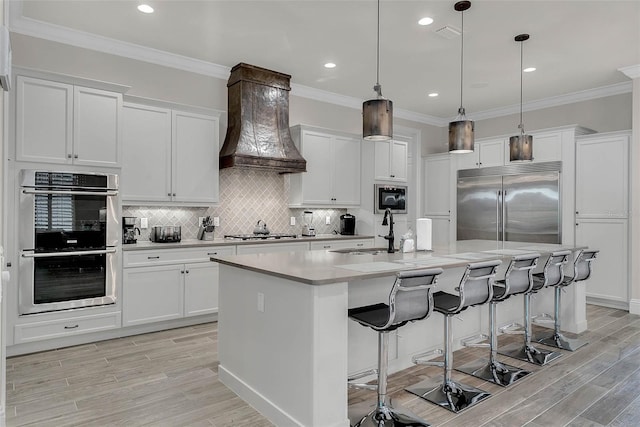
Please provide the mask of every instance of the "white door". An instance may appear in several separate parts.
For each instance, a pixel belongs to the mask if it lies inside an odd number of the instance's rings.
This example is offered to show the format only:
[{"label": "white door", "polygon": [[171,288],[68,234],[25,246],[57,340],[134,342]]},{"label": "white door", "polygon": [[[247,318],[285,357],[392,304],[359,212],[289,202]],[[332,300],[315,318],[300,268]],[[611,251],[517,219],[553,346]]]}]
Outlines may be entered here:
[{"label": "white door", "polygon": [[339,137],[335,137],[334,142],[334,151],[333,155],[334,159],[333,166],[334,170],[333,183],[333,202],[337,205],[350,205],[348,206],[360,205],[360,183],[361,141],[355,139]]},{"label": "white door", "polygon": [[184,313],[185,317],[213,313],[218,312],[218,301],[219,267],[218,263],[210,262],[204,263],[191,263],[185,265],[185,288]]},{"label": "white door", "polygon": [[332,184],[333,170],[333,137],[325,134],[307,131],[303,131],[302,146],[302,155],[307,161],[307,172],[302,175],[302,184],[303,202],[307,204],[330,204],[333,197],[333,188]]},{"label": "white door", "polygon": [[203,203],[209,204],[219,202],[219,146],[218,119],[213,117],[174,111],[173,116],[172,130],[173,138],[173,166],[172,171],[173,177],[173,201]]},{"label": "white door", "polygon": [[171,110],[132,104],[126,104],[123,109],[123,157],[120,184],[123,201],[171,201]]},{"label": "white door", "polygon": [[391,172],[390,176],[392,180],[406,182],[407,180],[408,158],[408,143],[403,141],[392,141],[391,150]]},{"label": "white door", "polygon": [[424,199],[424,210],[425,216],[429,217],[433,215],[441,216],[450,214],[450,202],[451,184],[450,180],[451,164],[450,155],[440,155],[427,158],[425,162],[425,181],[424,186],[425,190]]},{"label": "white door", "polygon": [[492,141],[485,141],[478,144],[480,146],[475,148],[480,150],[480,159],[479,166],[482,167],[503,166],[505,157],[505,143],[503,139]]}]

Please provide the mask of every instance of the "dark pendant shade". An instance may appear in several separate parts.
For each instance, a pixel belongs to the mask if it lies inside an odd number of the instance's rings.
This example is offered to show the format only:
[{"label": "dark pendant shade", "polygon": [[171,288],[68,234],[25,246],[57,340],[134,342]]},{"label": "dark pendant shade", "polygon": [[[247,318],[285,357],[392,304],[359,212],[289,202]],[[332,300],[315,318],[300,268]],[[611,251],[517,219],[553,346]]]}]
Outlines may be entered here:
[{"label": "dark pendant shade", "polygon": [[464,153],[470,153],[474,151],[474,122],[470,120],[461,120],[457,121],[449,122],[449,152]]},{"label": "dark pendant shade", "polygon": [[524,134],[510,137],[509,141],[510,157],[510,161],[532,161],[533,159],[532,152],[533,154],[533,139],[532,135],[527,135]]},{"label": "dark pendant shade", "polygon": [[390,140],[393,136],[393,102],[387,99],[374,99],[363,102],[363,138],[366,140],[377,141]]}]

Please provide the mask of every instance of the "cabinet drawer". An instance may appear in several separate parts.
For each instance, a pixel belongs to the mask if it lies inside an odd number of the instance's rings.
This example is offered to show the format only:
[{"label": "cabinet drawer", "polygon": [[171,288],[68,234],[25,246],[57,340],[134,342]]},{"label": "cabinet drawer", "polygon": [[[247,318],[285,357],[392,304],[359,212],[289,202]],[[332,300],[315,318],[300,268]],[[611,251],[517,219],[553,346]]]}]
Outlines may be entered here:
[{"label": "cabinet drawer", "polygon": [[128,251],[124,252],[124,259],[123,268],[156,265],[165,265],[192,262],[202,262],[209,261],[210,257],[214,255],[231,255],[235,254],[235,246],[214,246],[210,247],[193,248],[175,249],[164,249],[136,251]]},{"label": "cabinet drawer", "polygon": [[358,248],[368,248],[373,246],[373,239],[354,240],[350,239],[348,240],[313,242],[310,243],[310,250],[331,250],[335,249]]},{"label": "cabinet drawer", "polygon": [[288,242],[284,243],[263,244],[241,245],[237,247],[237,255],[246,254],[269,253],[279,252],[300,251],[305,251],[309,249],[309,244],[306,242]]},{"label": "cabinet drawer", "polygon": [[14,340],[15,344],[48,339],[56,338],[117,328],[121,327],[121,311],[117,312],[52,321],[18,325],[14,326]]}]

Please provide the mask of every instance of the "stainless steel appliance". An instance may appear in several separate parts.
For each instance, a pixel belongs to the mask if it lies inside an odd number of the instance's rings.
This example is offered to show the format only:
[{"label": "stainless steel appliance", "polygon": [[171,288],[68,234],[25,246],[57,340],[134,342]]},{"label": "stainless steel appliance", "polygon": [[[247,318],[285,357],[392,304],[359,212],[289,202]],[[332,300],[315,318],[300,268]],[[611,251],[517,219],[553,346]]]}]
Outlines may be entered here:
[{"label": "stainless steel appliance", "polygon": [[224,237],[225,239],[248,240],[260,240],[283,239],[293,239],[299,237],[295,234],[277,233],[272,234],[241,234],[225,235]]},{"label": "stainless steel appliance", "polygon": [[375,184],[375,197],[374,207],[375,213],[381,214],[385,213],[386,209],[390,209],[393,214],[407,214],[407,187],[405,186],[381,184]]},{"label": "stainless steel appliance", "polygon": [[355,224],[356,220],[355,216],[347,213],[340,216],[340,235],[355,235]]},{"label": "stainless steel appliance", "polygon": [[497,167],[463,170],[458,171],[457,194],[457,240],[482,239],[504,241],[518,241],[544,243],[561,243],[561,224],[560,185],[561,161],[535,164],[521,164]]},{"label": "stainless steel appliance", "polygon": [[151,227],[149,239],[153,242],[162,243],[181,242],[181,226],[154,226]]},{"label": "stainless steel appliance", "polygon": [[140,229],[136,225],[137,217],[122,217],[122,244],[133,244],[137,243],[136,234],[140,236]]},{"label": "stainless steel appliance", "polygon": [[21,250],[19,273],[19,314],[28,314],[116,303],[115,283],[118,269],[117,245],[121,238],[118,216],[118,182],[117,175],[50,171],[22,170],[20,176],[19,213],[19,243]]}]

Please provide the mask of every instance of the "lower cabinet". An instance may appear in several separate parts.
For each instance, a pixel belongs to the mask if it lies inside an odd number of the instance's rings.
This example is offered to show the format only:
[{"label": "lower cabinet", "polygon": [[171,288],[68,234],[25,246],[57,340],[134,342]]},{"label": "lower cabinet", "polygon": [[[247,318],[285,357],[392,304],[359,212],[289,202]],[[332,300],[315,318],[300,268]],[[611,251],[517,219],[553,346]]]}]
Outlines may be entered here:
[{"label": "lower cabinet", "polygon": [[209,257],[215,254],[235,254],[235,247],[195,249],[138,251],[127,253],[123,273],[123,327],[200,315],[216,313],[218,309],[218,264],[210,261]]}]

